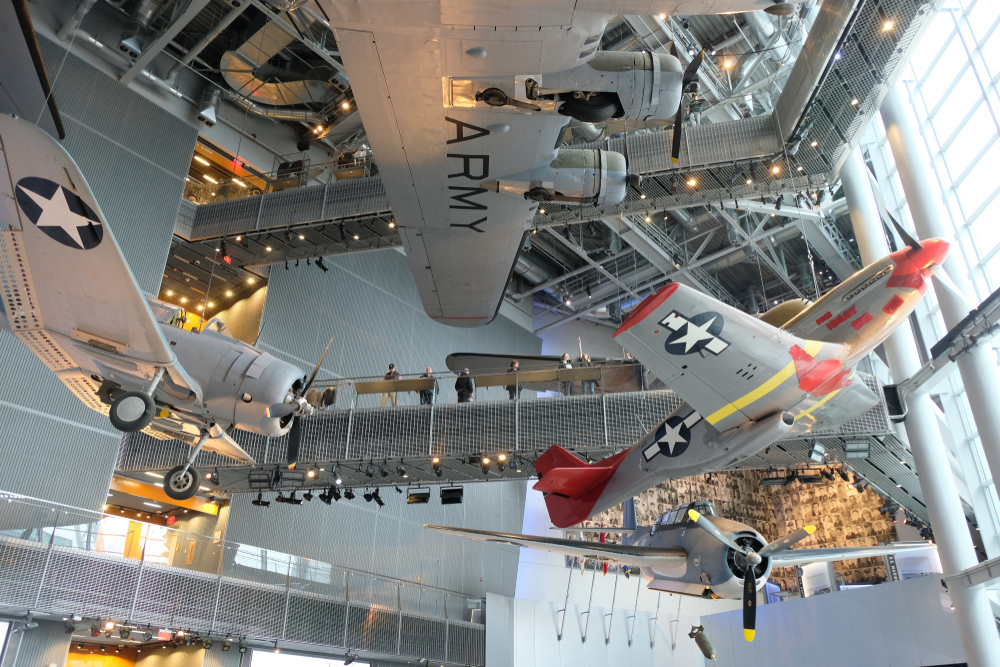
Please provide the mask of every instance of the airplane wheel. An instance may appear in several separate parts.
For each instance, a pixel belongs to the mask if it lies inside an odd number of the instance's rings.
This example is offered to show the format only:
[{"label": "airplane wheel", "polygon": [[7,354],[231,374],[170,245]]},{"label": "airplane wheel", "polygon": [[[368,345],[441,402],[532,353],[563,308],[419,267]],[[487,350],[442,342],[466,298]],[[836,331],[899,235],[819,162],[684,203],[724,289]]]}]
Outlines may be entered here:
[{"label": "airplane wheel", "polygon": [[193,467],[189,467],[185,472],[182,464],[170,470],[165,476],[163,487],[164,491],[171,499],[178,500],[187,500],[194,496],[198,489],[199,479],[199,472]]},{"label": "airplane wheel", "polygon": [[616,96],[606,93],[599,93],[592,96],[588,100],[573,98],[566,99],[560,110],[561,114],[570,116],[579,122],[597,123],[606,121],[614,117],[618,109],[618,101]]},{"label": "airplane wheel", "polygon": [[152,398],[143,392],[133,392],[124,392],[112,402],[109,415],[111,423],[119,430],[125,432],[133,432],[140,431],[150,423],[154,416],[155,407]]}]

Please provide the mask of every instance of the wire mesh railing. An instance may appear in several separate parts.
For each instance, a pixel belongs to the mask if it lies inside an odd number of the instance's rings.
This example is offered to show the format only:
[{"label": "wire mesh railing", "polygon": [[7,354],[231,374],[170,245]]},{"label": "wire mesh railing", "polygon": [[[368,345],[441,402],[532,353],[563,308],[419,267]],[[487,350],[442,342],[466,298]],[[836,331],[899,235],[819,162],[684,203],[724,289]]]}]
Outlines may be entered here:
[{"label": "wire mesh railing", "polygon": [[[484,600],[457,592],[375,574],[104,513],[76,508],[0,491],[0,605],[48,613],[114,619],[134,627],[170,627],[201,636],[230,636],[270,642],[284,640],[365,650],[383,654],[484,665],[484,627],[473,619],[473,609],[482,609]],[[470,635],[475,639],[459,646],[449,642],[449,631]],[[409,633],[413,627],[422,627],[420,642]]]}]

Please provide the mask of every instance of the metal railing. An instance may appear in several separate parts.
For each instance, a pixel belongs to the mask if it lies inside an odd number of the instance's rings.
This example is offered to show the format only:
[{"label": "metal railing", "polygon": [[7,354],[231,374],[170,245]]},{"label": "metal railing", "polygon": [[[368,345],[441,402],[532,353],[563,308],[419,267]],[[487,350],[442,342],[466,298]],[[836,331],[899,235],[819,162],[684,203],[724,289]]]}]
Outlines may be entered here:
[{"label": "metal railing", "polygon": [[485,627],[472,621],[472,608],[481,608],[486,601],[456,592],[360,571],[269,550],[0,491],[0,605],[47,613],[111,619],[136,627],[171,627],[204,636],[247,638],[265,642],[286,641],[358,649],[379,654],[478,665],[485,664]]}]

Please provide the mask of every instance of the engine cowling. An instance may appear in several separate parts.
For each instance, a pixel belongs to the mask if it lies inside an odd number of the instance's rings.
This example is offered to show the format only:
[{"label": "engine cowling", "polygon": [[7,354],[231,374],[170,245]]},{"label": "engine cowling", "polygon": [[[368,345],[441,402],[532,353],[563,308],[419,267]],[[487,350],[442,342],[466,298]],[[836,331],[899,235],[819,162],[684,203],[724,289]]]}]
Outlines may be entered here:
[{"label": "engine cowling", "polygon": [[480,186],[496,192],[519,196],[536,201],[554,201],[571,204],[616,205],[624,199],[626,187],[626,165],[624,156],[616,152],[588,149],[561,149],[549,164],[505,177],[481,183]]},{"label": "engine cowling", "polygon": [[[646,52],[598,52],[591,60],[570,70],[544,75],[528,87],[528,96],[540,99],[550,96],[557,96],[564,101],[559,112],[585,122],[598,122],[612,117],[630,120],[669,120],[675,115],[680,104],[683,75],[683,66],[677,58],[671,55]],[[608,116],[606,112],[612,102],[616,102],[616,111]],[[594,111],[607,116],[603,118],[595,118]]]}]

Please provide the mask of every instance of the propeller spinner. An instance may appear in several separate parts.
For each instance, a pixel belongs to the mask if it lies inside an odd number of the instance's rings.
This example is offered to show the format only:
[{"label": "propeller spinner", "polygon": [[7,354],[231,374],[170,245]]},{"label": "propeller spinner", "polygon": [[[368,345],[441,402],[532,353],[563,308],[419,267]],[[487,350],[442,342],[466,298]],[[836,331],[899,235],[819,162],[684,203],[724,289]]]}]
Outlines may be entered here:
[{"label": "propeller spinner", "polygon": [[743,618],[744,636],[747,642],[753,641],[755,635],[756,613],[756,585],[753,573],[756,565],[760,564],[762,560],[788,548],[812,534],[816,530],[816,526],[806,526],[772,542],[758,552],[749,547],[741,546],[701,514],[693,510],[688,510],[689,517],[698,525],[726,546],[742,554],[747,564],[744,576],[743,595]]}]

